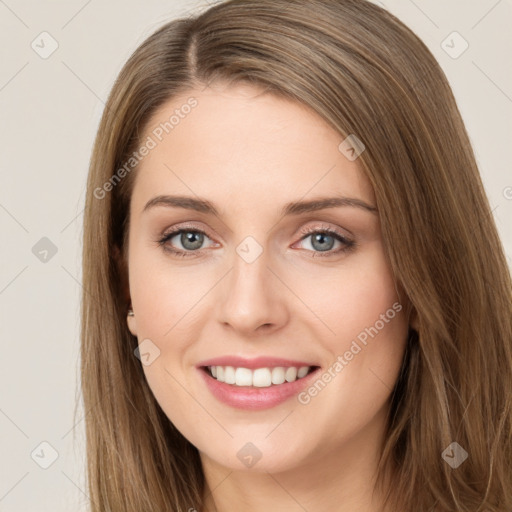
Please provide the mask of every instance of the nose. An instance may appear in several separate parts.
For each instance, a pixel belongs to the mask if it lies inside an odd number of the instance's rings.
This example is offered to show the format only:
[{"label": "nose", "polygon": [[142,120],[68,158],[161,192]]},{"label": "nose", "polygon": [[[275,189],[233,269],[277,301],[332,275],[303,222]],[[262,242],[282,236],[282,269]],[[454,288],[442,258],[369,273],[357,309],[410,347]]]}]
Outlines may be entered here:
[{"label": "nose", "polygon": [[217,305],[217,315],[219,320],[225,327],[229,327],[238,333],[247,336],[263,333],[268,334],[286,325],[289,317],[289,310],[286,303],[290,293],[283,284],[281,280],[277,278],[275,269],[270,269],[265,250],[256,260],[249,263],[235,253],[233,267],[224,281],[221,288],[220,299]]}]

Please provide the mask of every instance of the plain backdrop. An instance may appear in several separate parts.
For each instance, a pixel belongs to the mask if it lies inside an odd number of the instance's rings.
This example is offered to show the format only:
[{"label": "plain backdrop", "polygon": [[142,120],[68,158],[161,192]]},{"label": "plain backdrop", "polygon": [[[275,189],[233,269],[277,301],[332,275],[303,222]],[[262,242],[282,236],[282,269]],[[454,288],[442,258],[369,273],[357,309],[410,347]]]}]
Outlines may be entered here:
[{"label": "plain backdrop", "polygon": [[[84,411],[79,396],[79,314],[81,287],[81,241],[85,185],[93,139],[112,83],[128,57],[145,38],[170,19],[200,11],[209,5],[206,1],[183,0],[71,0],[0,0],[0,130],[1,152],[0,222],[1,238],[0,293],[1,340],[0,383],[0,512],[78,512],[87,510],[88,498],[85,483],[84,416],[91,411]],[[474,147],[484,184],[509,261],[512,254],[512,178],[510,159],[512,124],[512,69],[511,0],[386,0],[380,3],[405,23],[427,44],[448,76]]]}]

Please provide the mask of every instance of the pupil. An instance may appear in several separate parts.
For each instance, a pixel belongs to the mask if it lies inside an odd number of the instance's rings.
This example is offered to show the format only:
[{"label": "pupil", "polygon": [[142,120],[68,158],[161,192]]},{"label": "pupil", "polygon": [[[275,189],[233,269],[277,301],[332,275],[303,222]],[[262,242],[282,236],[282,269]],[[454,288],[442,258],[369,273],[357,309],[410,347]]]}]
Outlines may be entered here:
[{"label": "pupil", "polygon": [[181,242],[183,246],[187,249],[192,250],[200,248],[203,242],[203,236],[201,233],[193,232],[185,232],[187,233],[182,233],[181,238]]},{"label": "pupil", "polygon": [[[332,247],[334,240],[332,236],[320,233],[317,233],[313,238],[312,246],[316,249],[321,250],[319,251],[324,251],[332,249]],[[331,244],[326,244],[330,247],[325,247],[325,245],[322,245],[322,242],[325,242],[325,239],[331,239]],[[320,247],[315,246],[316,241],[321,243]]]}]

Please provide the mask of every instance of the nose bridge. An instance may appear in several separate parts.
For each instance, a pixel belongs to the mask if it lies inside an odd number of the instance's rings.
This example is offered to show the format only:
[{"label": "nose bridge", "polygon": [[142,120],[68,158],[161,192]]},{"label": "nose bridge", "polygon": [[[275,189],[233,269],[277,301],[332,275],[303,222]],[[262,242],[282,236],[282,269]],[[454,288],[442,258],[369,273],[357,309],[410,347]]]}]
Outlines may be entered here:
[{"label": "nose bridge", "polygon": [[267,324],[277,326],[284,320],[285,315],[284,298],[272,273],[267,267],[270,263],[268,251],[252,237],[246,237],[235,249],[232,262],[232,271],[226,280],[222,303],[219,305],[220,311],[220,320],[238,330],[250,332],[256,330],[259,326]]}]

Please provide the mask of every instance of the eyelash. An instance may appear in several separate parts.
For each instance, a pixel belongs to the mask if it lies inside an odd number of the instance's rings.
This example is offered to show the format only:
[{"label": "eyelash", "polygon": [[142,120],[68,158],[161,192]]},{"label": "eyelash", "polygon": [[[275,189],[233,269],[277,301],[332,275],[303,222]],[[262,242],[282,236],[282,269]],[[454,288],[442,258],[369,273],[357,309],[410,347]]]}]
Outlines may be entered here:
[{"label": "eyelash", "polygon": [[[301,231],[302,238],[298,241],[301,241],[313,234],[327,234],[341,242],[345,246],[336,250],[322,251],[307,251],[315,253],[310,257],[327,257],[351,251],[356,247],[356,242],[348,239],[336,230],[327,227],[306,228]],[[157,241],[159,246],[163,247],[165,251],[169,252],[174,255],[180,257],[196,257],[200,250],[191,251],[191,250],[186,251],[178,250],[166,245],[167,242],[175,236],[184,232],[190,232],[202,234],[210,238],[205,232],[194,227],[183,226],[169,233],[165,234],[162,238]]]}]

